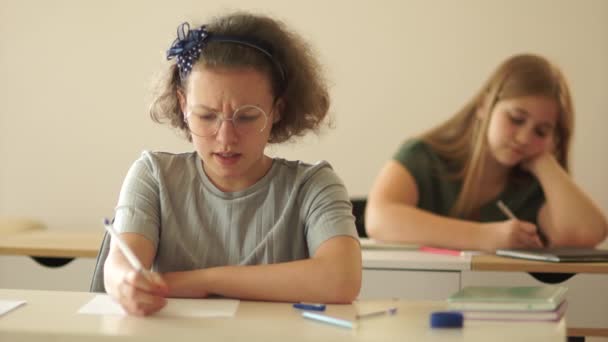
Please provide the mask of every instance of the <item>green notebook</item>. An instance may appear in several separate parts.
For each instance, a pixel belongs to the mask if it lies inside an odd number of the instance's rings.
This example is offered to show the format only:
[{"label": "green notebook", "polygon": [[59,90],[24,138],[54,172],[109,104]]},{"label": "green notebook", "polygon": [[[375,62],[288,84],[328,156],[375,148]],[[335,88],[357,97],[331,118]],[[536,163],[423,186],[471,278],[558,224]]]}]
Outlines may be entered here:
[{"label": "green notebook", "polygon": [[517,287],[475,286],[468,286],[448,297],[448,305],[449,309],[457,310],[502,311],[539,311],[554,310],[564,301],[567,290],[567,287],[557,286],[539,286]]}]

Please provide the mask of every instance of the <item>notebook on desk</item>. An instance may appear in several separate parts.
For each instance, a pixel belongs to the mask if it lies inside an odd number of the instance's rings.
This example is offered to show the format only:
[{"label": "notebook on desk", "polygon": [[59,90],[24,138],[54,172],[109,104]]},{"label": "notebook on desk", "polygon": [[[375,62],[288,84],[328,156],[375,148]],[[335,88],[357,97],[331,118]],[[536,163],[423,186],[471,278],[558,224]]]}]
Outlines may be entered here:
[{"label": "notebook on desk", "polygon": [[563,317],[566,312],[567,306],[567,301],[563,301],[555,310],[544,310],[536,311],[530,310],[508,311],[486,311],[480,310],[462,311],[466,320],[486,320],[509,321],[557,321]]},{"label": "notebook on desk", "polygon": [[496,251],[496,255],[501,256],[517,258],[540,261],[559,262],[608,262],[608,250],[595,249],[589,248],[558,247],[558,248],[525,249],[500,249]]},{"label": "notebook on desk", "polygon": [[567,292],[567,288],[560,286],[522,286],[518,287],[484,286],[467,286],[448,297],[448,308],[452,310],[475,311],[539,311],[556,310],[564,300]]}]

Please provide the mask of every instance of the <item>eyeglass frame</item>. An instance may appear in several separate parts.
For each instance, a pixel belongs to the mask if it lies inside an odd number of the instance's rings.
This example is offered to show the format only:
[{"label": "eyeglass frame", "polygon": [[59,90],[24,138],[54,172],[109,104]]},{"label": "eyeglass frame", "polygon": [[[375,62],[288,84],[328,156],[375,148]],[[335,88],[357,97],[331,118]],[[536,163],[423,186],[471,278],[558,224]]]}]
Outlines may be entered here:
[{"label": "eyeglass frame", "polygon": [[[223,122],[227,121],[231,121],[234,129],[238,132],[237,126],[235,124],[234,117],[236,113],[244,108],[253,108],[260,111],[264,116],[264,126],[255,134],[263,132],[266,127],[267,127],[269,115],[260,107],[256,105],[245,104],[235,109],[232,114],[231,118],[226,117],[225,113],[217,111],[213,113],[218,115],[218,118],[216,120],[216,127],[215,131],[211,134],[207,135],[201,135],[196,133],[192,131],[188,122],[188,118],[192,115],[192,111],[187,111],[184,115],[184,122],[189,132],[199,137],[205,138],[215,136],[219,131]],[[275,109],[273,108],[270,113]]]}]

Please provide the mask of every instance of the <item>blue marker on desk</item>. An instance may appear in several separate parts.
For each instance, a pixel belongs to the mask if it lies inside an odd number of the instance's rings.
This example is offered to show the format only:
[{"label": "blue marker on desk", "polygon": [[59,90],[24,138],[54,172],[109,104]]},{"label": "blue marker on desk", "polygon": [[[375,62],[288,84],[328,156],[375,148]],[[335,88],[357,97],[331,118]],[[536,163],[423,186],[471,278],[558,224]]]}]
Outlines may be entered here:
[{"label": "blue marker on desk", "polygon": [[323,311],[327,308],[325,304],[317,303],[296,303],[292,305],[294,308],[302,310],[322,311]]}]

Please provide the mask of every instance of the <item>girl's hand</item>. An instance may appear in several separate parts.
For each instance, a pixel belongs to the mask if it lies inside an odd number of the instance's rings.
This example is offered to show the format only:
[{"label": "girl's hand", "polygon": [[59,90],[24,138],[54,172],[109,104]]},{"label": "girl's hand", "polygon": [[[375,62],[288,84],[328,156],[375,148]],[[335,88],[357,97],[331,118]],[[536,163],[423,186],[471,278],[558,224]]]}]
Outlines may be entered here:
[{"label": "girl's hand", "polygon": [[169,290],[165,281],[158,273],[146,271],[138,272],[133,270],[124,273],[121,279],[119,280],[111,294],[114,299],[130,314],[141,316],[153,314],[163,308],[167,302],[165,297],[168,295]]},{"label": "girl's hand", "polygon": [[506,221],[482,224],[482,228],[486,237],[483,249],[493,252],[498,249],[529,248],[542,248],[543,246],[535,225],[531,223],[514,219]]},{"label": "girl's hand", "polygon": [[539,171],[545,166],[553,164],[557,164],[557,160],[554,154],[550,151],[546,151],[522,162],[521,164],[521,168],[535,175],[537,175]]}]

